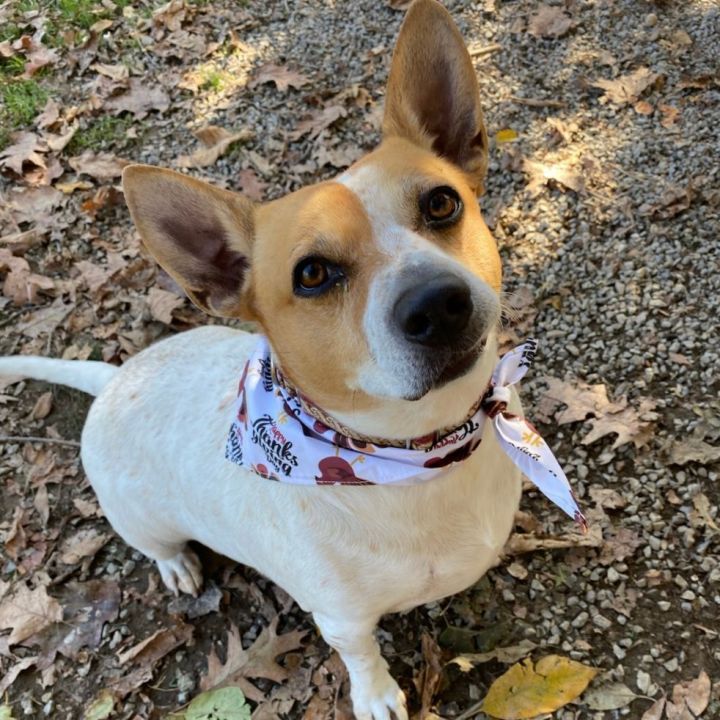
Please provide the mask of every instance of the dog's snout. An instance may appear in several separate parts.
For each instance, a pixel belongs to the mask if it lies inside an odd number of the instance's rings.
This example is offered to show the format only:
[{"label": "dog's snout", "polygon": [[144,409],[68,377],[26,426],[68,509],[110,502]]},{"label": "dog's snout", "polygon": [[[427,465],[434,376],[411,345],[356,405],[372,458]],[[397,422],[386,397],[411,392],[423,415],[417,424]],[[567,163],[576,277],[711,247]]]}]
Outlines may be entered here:
[{"label": "dog's snout", "polygon": [[470,289],[465,281],[453,275],[446,274],[409,289],[402,293],[395,305],[393,314],[395,321],[403,335],[408,341],[430,347],[438,347],[452,345],[461,337],[467,326],[473,310],[473,305]]}]

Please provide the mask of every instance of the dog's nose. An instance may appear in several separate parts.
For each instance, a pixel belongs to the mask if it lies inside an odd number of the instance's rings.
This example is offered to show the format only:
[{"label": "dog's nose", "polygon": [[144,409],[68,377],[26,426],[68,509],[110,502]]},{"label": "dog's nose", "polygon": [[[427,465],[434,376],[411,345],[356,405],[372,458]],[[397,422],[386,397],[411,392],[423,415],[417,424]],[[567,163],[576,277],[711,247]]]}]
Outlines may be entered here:
[{"label": "dog's nose", "polygon": [[403,293],[396,302],[393,312],[394,319],[406,339],[411,342],[430,347],[448,346],[457,341],[467,326],[473,310],[473,305],[469,287],[463,280],[453,275],[447,274],[434,278],[424,284],[410,288]]}]

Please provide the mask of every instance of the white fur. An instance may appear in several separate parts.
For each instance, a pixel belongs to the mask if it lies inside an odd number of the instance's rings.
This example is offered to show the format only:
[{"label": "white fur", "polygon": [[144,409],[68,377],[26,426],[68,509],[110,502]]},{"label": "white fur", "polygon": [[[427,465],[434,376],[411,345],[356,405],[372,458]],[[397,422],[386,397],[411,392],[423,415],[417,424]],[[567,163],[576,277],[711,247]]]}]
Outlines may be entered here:
[{"label": "white fur", "polygon": [[[239,376],[256,340],[254,336],[221,327],[207,327],[173,336],[141,352],[112,374],[92,406],[82,436],[82,462],[107,517],[126,542],[157,561],[165,583],[173,590],[196,592],[200,581],[196,557],[185,548],[191,538],[259,571],[286,589],[315,619],[326,640],[339,651],[349,669],[355,713],[360,720],[386,720],[392,710],[400,720],[407,719],[403,694],[388,672],[372,632],[384,613],[404,610],[455,593],[474,583],[495,563],[510,531],[521,490],[520,475],[497,445],[489,422],[482,444],[470,458],[429,483],[405,487],[303,487],[264,480],[224,459],[224,448]],[[389,416],[377,415],[380,425],[392,422],[427,424],[450,419],[441,405],[404,402]],[[75,363],[76,377],[61,380],[77,387],[91,374],[87,364]],[[474,398],[462,378],[439,392],[448,393],[462,383],[461,402],[467,406]],[[9,358],[2,371],[15,374],[20,363]],[[48,365],[42,375],[52,380]]]}]

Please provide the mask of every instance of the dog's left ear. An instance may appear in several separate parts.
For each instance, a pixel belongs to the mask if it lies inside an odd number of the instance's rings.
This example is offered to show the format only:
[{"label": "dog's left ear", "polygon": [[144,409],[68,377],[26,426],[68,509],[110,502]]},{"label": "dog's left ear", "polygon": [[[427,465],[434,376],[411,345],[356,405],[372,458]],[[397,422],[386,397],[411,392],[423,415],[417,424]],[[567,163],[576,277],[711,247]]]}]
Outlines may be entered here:
[{"label": "dog's left ear", "polygon": [[467,173],[477,194],[481,194],[487,166],[487,137],[481,109],[476,75],[462,36],[446,9],[437,0],[414,0],[402,25],[394,53],[387,89],[383,130],[385,136],[402,136],[423,147],[431,149],[460,167]]}]

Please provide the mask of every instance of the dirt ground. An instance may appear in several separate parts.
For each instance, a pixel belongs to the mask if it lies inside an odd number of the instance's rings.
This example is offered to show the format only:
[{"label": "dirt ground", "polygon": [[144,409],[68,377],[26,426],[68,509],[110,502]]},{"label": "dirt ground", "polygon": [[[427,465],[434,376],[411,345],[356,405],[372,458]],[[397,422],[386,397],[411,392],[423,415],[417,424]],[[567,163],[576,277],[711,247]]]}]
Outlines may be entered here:
[{"label": "dirt ground", "polygon": [[[717,352],[720,236],[720,9],[715,1],[573,0],[545,5],[527,0],[447,1],[467,41],[477,71],[491,142],[491,163],[482,207],[500,247],[505,271],[506,345],[533,334],[542,348],[523,393],[525,407],[566,469],[592,525],[583,539],[557,509],[529,489],[505,560],[475,586],[450,599],[382,620],[380,644],[417,717],[484,718],[480,705],[492,683],[517,659],[555,654],[599,669],[589,692],[545,717],[579,720],[720,718],[720,358]],[[377,143],[390,54],[405,6],[397,0],[328,1],[180,0],[172,1],[11,0],[0,5],[0,352],[122,361],[161,337],[209,322],[142,250],[122,199],[118,176],[127,161],[174,167],[262,201],[336,175]],[[80,466],[77,444],[90,399],[81,393],[36,382],[0,382],[0,535],[3,540],[0,589],[0,718],[165,718],[203,691],[209,662],[234,658],[255,718],[347,718],[345,673],[310,621],[285,593],[254,572],[203,550],[208,588],[198,601],[176,600],[162,587],[153,565],[121,542],[104,520]],[[237,660],[244,647],[252,660]]]}]

